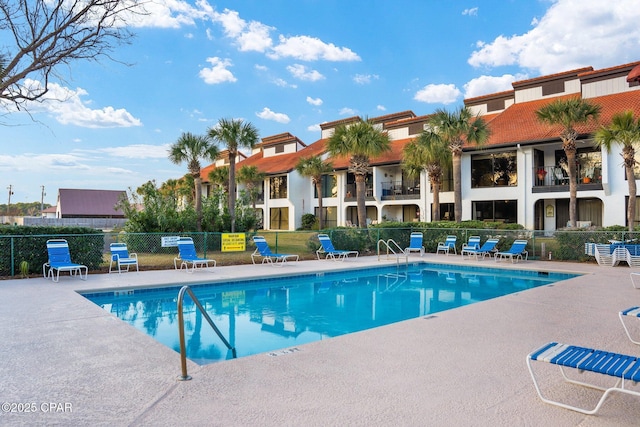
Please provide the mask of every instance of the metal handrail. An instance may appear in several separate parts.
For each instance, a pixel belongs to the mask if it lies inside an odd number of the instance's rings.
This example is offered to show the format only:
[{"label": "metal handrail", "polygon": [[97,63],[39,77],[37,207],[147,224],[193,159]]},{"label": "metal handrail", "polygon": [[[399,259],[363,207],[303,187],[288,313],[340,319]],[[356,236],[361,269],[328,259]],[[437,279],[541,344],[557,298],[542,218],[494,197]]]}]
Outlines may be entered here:
[{"label": "metal handrail", "polygon": [[184,294],[188,293],[198,309],[200,310],[204,317],[228,349],[232,351],[232,357],[237,358],[236,349],[232,347],[214,323],[189,286],[185,285],[180,290],[178,294],[177,303],[179,330],[179,336],[181,360],[181,371],[182,375],[178,377],[178,380],[185,381],[193,379],[187,373],[186,352],[184,326],[183,305]]},{"label": "metal handrail", "polygon": [[378,262],[380,259],[380,245],[381,243],[385,245],[387,249],[387,260],[389,257],[389,252],[393,253],[396,257],[397,262],[399,265],[399,260],[401,255],[394,250],[391,246],[393,244],[406,259],[406,263],[408,264],[408,256],[402,248],[392,239],[388,239],[387,241],[381,239],[377,242]]}]

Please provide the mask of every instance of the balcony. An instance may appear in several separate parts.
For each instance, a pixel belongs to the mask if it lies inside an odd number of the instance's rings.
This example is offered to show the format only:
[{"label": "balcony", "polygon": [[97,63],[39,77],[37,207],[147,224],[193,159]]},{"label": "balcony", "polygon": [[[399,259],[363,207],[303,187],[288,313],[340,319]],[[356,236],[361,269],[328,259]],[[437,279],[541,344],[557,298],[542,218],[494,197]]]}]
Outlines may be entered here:
[{"label": "balcony", "polygon": [[[532,171],[533,179],[533,193],[544,192],[560,192],[569,190],[569,179],[564,168],[557,166],[534,167]],[[602,181],[600,165],[585,168],[578,164],[576,173],[578,190],[602,190]]]},{"label": "balcony", "polygon": [[[356,201],[356,184],[354,183],[352,184],[347,184],[345,187],[345,196],[344,201]],[[366,182],[365,195],[365,200],[375,200],[373,196],[373,186]]]},{"label": "balcony", "polygon": [[382,190],[382,200],[397,200],[420,199],[420,185],[410,181],[400,181],[396,182],[392,181],[385,181],[380,183]]}]

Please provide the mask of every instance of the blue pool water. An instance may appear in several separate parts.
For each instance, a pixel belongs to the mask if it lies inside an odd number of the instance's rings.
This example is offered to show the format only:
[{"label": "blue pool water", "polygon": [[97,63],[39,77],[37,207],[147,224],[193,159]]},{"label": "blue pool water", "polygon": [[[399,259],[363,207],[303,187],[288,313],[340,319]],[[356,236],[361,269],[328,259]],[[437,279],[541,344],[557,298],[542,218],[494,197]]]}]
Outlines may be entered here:
[{"label": "blue pool water", "polygon": [[[236,350],[238,357],[267,352],[274,352],[307,343],[431,314],[570,278],[577,275],[550,272],[520,271],[437,264],[416,263],[412,265],[301,275],[284,278],[273,278],[190,286],[193,291],[222,333]],[[84,294],[87,298],[124,321],[178,352],[180,351],[178,330],[177,297],[180,287],[170,287]],[[187,357],[200,364],[212,363],[232,358],[231,354],[202,316],[189,296],[185,294],[184,311]]]}]

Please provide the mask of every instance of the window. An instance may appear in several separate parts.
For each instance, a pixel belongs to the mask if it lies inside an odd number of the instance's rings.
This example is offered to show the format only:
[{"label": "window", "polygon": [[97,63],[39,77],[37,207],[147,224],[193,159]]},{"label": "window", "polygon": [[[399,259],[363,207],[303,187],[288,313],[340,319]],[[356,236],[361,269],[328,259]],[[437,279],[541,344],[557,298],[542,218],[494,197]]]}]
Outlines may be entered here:
[{"label": "window", "polygon": [[287,198],[287,176],[276,176],[270,178],[270,199],[278,199]]},{"label": "window", "polygon": [[474,220],[494,222],[517,223],[517,200],[493,200],[489,201],[478,201],[472,202],[473,216]]},{"label": "window", "polygon": [[513,186],[517,185],[517,158],[515,150],[510,152],[487,154],[480,154],[472,155],[471,159],[472,177],[472,188],[502,186]]},{"label": "window", "polygon": [[283,153],[285,151],[285,147],[284,144],[278,144],[274,146],[275,150],[275,153]]},{"label": "window", "polygon": [[[322,191],[323,197],[337,197],[337,179],[335,175],[322,175]],[[318,198],[317,190],[314,184],[314,198]]]},{"label": "window", "polygon": [[268,211],[270,211],[270,229],[275,230],[289,230],[289,216],[288,207],[284,207],[282,208],[272,208]]},{"label": "window", "polygon": [[[337,211],[336,207],[323,207],[323,215],[325,224],[323,225],[327,228],[337,227]],[[319,208],[315,207],[314,211],[314,215],[319,219]]]}]

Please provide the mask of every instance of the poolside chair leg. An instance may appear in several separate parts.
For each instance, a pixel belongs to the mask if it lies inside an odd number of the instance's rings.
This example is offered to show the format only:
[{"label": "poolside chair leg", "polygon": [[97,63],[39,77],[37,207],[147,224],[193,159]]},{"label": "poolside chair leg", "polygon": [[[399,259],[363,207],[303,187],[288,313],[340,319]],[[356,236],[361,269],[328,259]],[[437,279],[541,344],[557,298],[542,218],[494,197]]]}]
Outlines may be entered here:
[{"label": "poolside chair leg", "polygon": [[[629,330],[624,320],[624,317],[628,317],[623,314],[623,312],[619,312],[619,317],[624,329],[627,336],[631,342],[637,345],[640,345],[640,341],[637,341],[633,339]],[[635,316],[628,316],[630,317],[634,317],[638,318]]]}]

